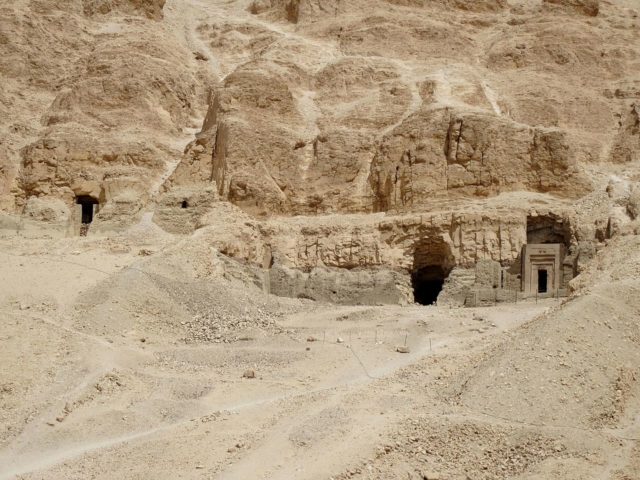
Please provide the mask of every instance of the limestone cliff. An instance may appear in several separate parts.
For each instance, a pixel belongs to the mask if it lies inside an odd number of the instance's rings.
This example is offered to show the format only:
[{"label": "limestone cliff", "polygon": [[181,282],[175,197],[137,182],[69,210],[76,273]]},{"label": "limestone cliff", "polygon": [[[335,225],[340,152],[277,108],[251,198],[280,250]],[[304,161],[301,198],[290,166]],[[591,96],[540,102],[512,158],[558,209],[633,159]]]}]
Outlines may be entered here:
[{"label": "limestone cliff", "polygon": [[[230,256],[259,269],[269,265],[311,275],[314,269],[386,269],[403,275],[435,255],[446,268],[470,268],[482,260],[495,261],[504,267],[514,264],[526,239],[527,217],[544,210],[553,218],[565,218],[574,233],[566,243],[577,263],[578,250],[590,251],[616,233],[632,228],[640,146],[638,126],[640,23],[634,2],[589,0],[375,1],[260,0],[240,2],[181,0],[77,0],[67,1],[20,0],[0,7],[0,190],[0,209],[21,218],[70,226],[65,232],[76,232],[82,201],[97,205],[91,232],[126,228],[147,213],[166,231],[181,234],[213,230],[209,240]],[[221,221],[238,226],[235,233],[221,227]]]}]

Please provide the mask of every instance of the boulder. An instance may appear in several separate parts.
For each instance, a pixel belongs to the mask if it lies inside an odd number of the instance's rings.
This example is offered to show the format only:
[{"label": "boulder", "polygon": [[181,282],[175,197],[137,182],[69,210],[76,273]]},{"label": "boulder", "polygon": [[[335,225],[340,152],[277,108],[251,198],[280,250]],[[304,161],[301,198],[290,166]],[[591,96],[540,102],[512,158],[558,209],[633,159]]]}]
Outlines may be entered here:
[{"label": "boulder", "polygon": [[574,12],[583,15],[594,17],[598,15],[600,4],[599,0],[543,0],[544,5],[548,7],[551,6],[556,7],[569,12]]}]

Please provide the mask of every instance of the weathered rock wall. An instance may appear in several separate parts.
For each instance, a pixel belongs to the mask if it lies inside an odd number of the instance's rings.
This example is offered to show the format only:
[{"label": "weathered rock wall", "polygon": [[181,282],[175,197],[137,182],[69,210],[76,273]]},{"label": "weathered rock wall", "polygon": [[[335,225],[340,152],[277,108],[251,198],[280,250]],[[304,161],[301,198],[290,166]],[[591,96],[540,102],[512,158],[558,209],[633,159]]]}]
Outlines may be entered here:
[{"label": "weathered rock wall", "polygon": [[631,105],[630,109],[626,112],[620,122],[620,128],[613,145],[611,152],[611,161],[618,163],[627,163],[638,162],[640,159],[640,102]]},{"label": "weathered rock wall", "polygon": [[179,234],[189,234],[196,230],[200,225],[201,219],[209,210],[217,200],[217,194],[214,188],[209,185],[205,184],[194,188],[183,188],[177,187],[160,197],[153,216],[153,221],[167,232]]},{"label": "weathered rock wall", "polygon": [[574,13],[576,12],[588,16],[594,17],[598,15],[600,7],[600,0],[543,0],[544,6],[553,10],[553,7],[566,11],[568,13]]},{"label": "weathered rock wall", "polygon": [[299,298],[306,298],[339,304],[359,305],[404,304],[412,301],[412,295],[410,283],[410,277],[403,273],[384,269],[351,270],[321,267],[315,268],[308,273],[298,270],[280,266],[276,266],[268,270],[268,277],[269,292],[276,295]]},{"label": "weathered rock wall", "polygon": [[375,196],[374,209],[380,211],[424,208],[439,197],[454,196],[489,196],[512,190],[523,190],[552,193],[562,196],[579,196],[589,190],[589,182],[572,157],[571,148],[563,132],[532,128],[485,114],[457,112],[446,109],[425,109],[409,119],[383,140],[381,148],[373,162],[369,181]]},{"label": "weathered rock wall", "polygon": [[163,16],[163,8],[166,0],[83,0],[84,11],[87,15],[106,14],[116,11],[127,13],[141,14],[153,19],[160,20]]},{"label": "weathered rock wall", "polygon": [[[508,266],[516,262],[526,241],[526,212],[511,213],[504,211],[480,214],[470,213],[417,215],[409,216],[365,215],[306,217],[261,221],[250,218],[229,203],[215,203],[199,224],[214,223],[218,226],[205,226],[197,232],[198,237],[222,253],[268,274],[271,292],[282,295],[299,296],[341,303],[370,303],[375,301],[412,302],[411,273],[423,267],[432,265],[471,270],[479,262],[492,260],[496,265]],[[386,289],[388,294],[379,293]]]},{"label": "weathered rock wall", "polygon": [[[217,119],[217,126],[208,131],[209,139],[195,144],[186,153],[184,162],[188,163],[192,178],[200,179],[211,169],[211,177],[216,183],[220,195],[254,215],[340,213],[383,211],[401,212],[429,209],[435,201],[493,196],[506,192],[523,190],[548,193],[566,197],[579,197],[590,190],[592,184],[577,164],[570,140],[563,131],[531,127],[483,113],[472,113],[427,106],[405,120],[378,143],[374,134],[334,128],[322,131],[311,141],[304,141],[303,132],[296,132],[281,123],[265,123],[265,118],[248,117],[224,106],[230,100],[220,100],[233,93],[224,89],[212,100],[210,117]],[[263,115],[283,117],[296,114],[290,90],[283,89],[283,99],[265,103]],[[180,166],[175,175],[184,175]],[[260,94],[252,102],[262,102]]]},{"label": "weathered rock wall", "polygon": [[[504,269],[515,262],[527,238],[526,215],[533,210],[574,211],[567,242],[580,247],[570,258],[579,270],[612,235],[635,230],[640,201],[631,183],[637,181],[640,144],[638,104],[638,14],[627,3],[569,0],[530,2],[439,0],[258,0],[251,2],[172,2],[164,9],[164,0],[32,0],[0,6],[0,208],[22,212],[23,219],[56,227],[78,219],[77,195],[88,195],[101,202],[93,230],[124,229],[153,208],[155,222],[170,233],[203,235],[212,249],[237,260],[238,270],[283,292],[339,302],[372,301],[368,292],[389,291],[390,301],[408,300],[410,272],[437,264],[451,273],[445,289],[459,300],[469,279],[468,272],[487,261]],[[612,174],[621,180],[607,193],[600,189]]]},{"label": "weathered rock wall", "polygon": [[102,210],[103,216],[110,215],[109,223],[127,225],[138,210],[146,206],[160,183],[168,165],[172,164],[182,149],[183,129],[192,126],[193,116],[198,114],[210,74],[198,68],[198,62],[184,45],[177,43],[170,26],[161,22],[164,0],[87,0],[51,1],[33,0],[0,7],[0,65],[3,87],[0,100],[0,166],[7,175],[7,185],[0,184],[0,201],[4,210],[22,212],[31,197],[59,198],[72,210],[75,195],[90,195],[102,202],[120,197],[119,203]]}]

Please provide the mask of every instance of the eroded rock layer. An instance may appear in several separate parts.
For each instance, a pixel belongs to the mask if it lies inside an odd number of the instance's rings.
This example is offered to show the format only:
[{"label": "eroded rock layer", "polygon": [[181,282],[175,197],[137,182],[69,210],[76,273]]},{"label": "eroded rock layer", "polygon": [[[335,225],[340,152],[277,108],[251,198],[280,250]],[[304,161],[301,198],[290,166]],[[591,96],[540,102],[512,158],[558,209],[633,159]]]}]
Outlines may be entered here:
[{"label": "eroded rock layer", "polygon": [[322,297],[344,301],[318,278],[317,268],[344,281],[387,285],[392,275],[399,301],[411,299],[411,274],[436,264],[457,283],[482,261],[492,261],[515,277],[530,219],[544,211],[572,230],[563,241],[568,261],[579,271],[579,258],[590,258],[597,246],[618,232],[628,231],[637,214],[634,203],[640,145],[638,130],[640,20],[632,2],[587,0],[375,1],[258,0],[249,2],[94,0],[51,2],[22,0],[0,9],[3,88],[1,92],[0,203],[18,228],[44,222],[66,234],[119,230],[149,217],[169,233],[188,234],[202,228],[224,252],[254,268],[273,270],[275,280],[255,280],[281,292],[313,297],[308,282],[316,282]]}]

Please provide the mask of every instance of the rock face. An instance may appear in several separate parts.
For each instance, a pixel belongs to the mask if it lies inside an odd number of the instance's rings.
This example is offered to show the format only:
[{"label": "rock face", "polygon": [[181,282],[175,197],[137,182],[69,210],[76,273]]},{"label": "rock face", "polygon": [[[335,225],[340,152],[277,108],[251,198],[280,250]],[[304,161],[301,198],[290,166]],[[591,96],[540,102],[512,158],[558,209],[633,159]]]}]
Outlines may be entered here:
[{"label": "rock face", "polygon": [[544,0],[544,4],[547,6],[556,6],[567,10],[570,12],[568,13],[575,12],[588,16],[596,17],[599,14],[600,4],[599,0]]},{"label": "rock face", "polygon": [[83,0],[84,13],[88,15],[103,14],[107,14],[115,11],[125,13],[142,14],[150,18],[158,20],[162,19],[162,14],[165,0]]},{"label": "rock face", "polygon": [[172,189],[170,193],[162,196],[158,204],[153,218],[154,222],[168,232],[173,233],[184,234],[191,233],[199,227],[201,218],[208,212],[213,203],[217,201],[217,196],[215,191],[212,187],[206,188],[178,188]]},{"label": "rock face", "polygon": [[[546,0],[542,2],[428,0],[257,0],[242,3],[147,0],[29,1],[0,7],[0,69],[4,86],[0,91],[0,209],[35,222],[68,224],[64,231],[78,233],[83,201],[97,206],[90,232],[118,230],[150,217],[167,232],[186,235],[200,229],[214,247],[247,267],[246,276],[271,291],[339,302],[410,301],[415,282],[445,282],[448,298],[461,298],[483,260],[501,272],[516,265],[527,238],[527,219],[542,210],[570,220],[571,231],[563,240],[577,269],[596,245],[625,230],[637,212],[633,184],[638,176],[639,135],[638,16],[632,5],[584,0]],[[628,185],[623,195],[603,199],[610,177]]]},{"label": "rock face", "polygon": [[566,282],[573,278],[576,258],[591,245],[590,237],[572,229],[570,225],[578,220],[569,208],[560,216],[547,212],[536,212],[534,218],[524,209],[484,209],[482,214],[468,212],[413,215],[337,215],[256,220],[222,202],[212,205],[209,213],[202,219],[198,239],[239,262],[245,270],[251,271],[252,281],[268,292],[279,295],[350,304],[412,303],[420,283],[435,272],[440,275],[442,294],[437,301],[444,304],[459,305],[515,301],[514,292],[520,290],[521,261],[522,247],[529,242],[544,242],[546,238],[572,247],[567,257]]},{"label": "rock face", "polygon": [[554,193],[560,195],[576,196],[588,189],[589,182],[577,167],[565,135],[562,131],[522,127],[489,115],[455,113],[447,109],[427,111],[410,119],[384,139],[380,153],[376,156],[369,181],[375,193],[374,210],[381,211],[425,207],[439,197],[458,196],[488,196],[511,190],[523,190]]},{"label": "rock face", "polygon": [[[71,209],[77,196],[88,195],[103,205],[112,201],[121,202],[101,210],[104,220],[124,226],[134,220],[138,211],[145,206],[162,181],[162,176],[180,151],[184,128],[191,126],[193,117],[200,109],[197,98],[203,98],[209,72],[200,69],[192,53],[168,34],[172,27],[161,23],[164,0],[75,0],[67,2],[33,1],[27,6],[18,2],[12,7],[3,7],[0,16],[2,31],[11,36],[10,44],[1,40],[3,82],[2,117],[12,120],[2,125],[2,143],[7,152],[0,154],[0,163],[9,176],[7,185],[2,185],[0,197],[9,210],[21,212],[31,197],[59,198]],[[13,206],[8,205],[10,194]]]},{"label": "rock face", "polygon": [[9,156],[8,149],[0,144],[0,208],[4,210],[12,210],[15,199],[14,201],[14,196],[16,192],[18,179],[17,171],[17,167]]},{"label": "rock face", "polygon": [[397,272],[383,269],[350,270],[338,269],[314,268],[308,273],[295,269],[289,269],[285,267],[274,267],[268,271],[268,282],[269,292],[276,295],[298,298],[304,298],[340,304],[364,304],[368,305],[405,303],[410,302],[410,285],[406,285],[406,278]]},{"label": "rock face", "polygon": [[620,128],[617,136],[615,140],[611,154],[611,161],[618,163],[630,163],[637,162],[640,158],[640,103],[634,103],[629,110],[623,117],[620,123]]},{"label": "rock face", "polygon": [[[444,205],[516,191],[548,193],[562,197],[578,198],[594,188],[583,164],[599,155],[596,137],[614,126],[605,118],[619,107],[604,100],[594,78],[575,91],[575,103],[539,90],[535,77],[562,90],[578,68],[595,69],[622,80],[626,67],[622,56],[599,55],[584,45],[600,40],[600,31],[582,23],[575,13],[597,16],[598,2],[546,2],[542,11],[523,6],[510,9],[509,36],[498,37],[480,57],[483,71],[474,71],[471,51],[481,47],[480,31],[499,21],[509,8],[506,2],[369,2],[370,17],[361,15],[359,2],[255,1],[249,6],[249,14],[272,21],[277,19],[305,25],[308,36],[267,28],[262,21],[243,23],[234,18],[202,27],[202,33],[230,72],[211,96],[206,124],[197,143],[186,153],[189,173],[180,172],[183,181],[210,173],[220,196],[256,216],[303,214],[425,211]],[[552,21],[542,41],[538,21],[554,19],[559,11],[572,14],[561,32]],[[404,7],[415,13],[411,20],[403,19],[403,30],[396,29]],[[446,21],[465,31],[465,35],[449,33]],[[386,22],[375,16],[378,8],[388,9]],[[326,40],[337,35],[338,47]],[[627,48],[620,36],[620,53]],[[482,27],[472,25],[470,14]]]}]

